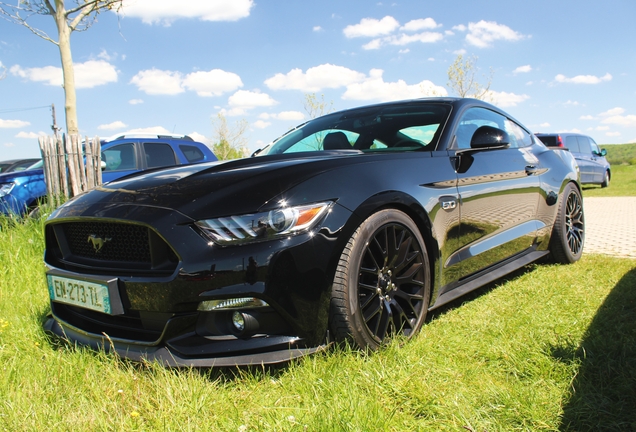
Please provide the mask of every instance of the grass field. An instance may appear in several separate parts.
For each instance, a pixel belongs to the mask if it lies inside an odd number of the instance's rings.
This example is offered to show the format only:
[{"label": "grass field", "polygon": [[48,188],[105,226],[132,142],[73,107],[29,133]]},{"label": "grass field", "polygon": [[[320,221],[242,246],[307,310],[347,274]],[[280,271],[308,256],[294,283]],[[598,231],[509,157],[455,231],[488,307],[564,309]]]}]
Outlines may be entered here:
[{"label": "grass field", "polygon": [[[8,431],[108,430],[179,431],[211,430],[234,431],[356,431],[379,430],[410,431],[636,431],[636,261],[586,254],[580,262],[567,266],[543,264],[532,265],[500,282],[481,289],[431,315],[419,335],[407,343],[398,340],[372,356],[338,347],[277,369],[167,369],[151,364],[133,364],[110,355],[67,345],[44,334],[41,324],[49,309],[47,288],[44,280],[42,220],[28,220],[18,223],[3,221],[0,238],[0,429]],[[587,188],[584,195],[615,193],[636,195],[636,166],[615,166],[615,176],[609,188]]]}]

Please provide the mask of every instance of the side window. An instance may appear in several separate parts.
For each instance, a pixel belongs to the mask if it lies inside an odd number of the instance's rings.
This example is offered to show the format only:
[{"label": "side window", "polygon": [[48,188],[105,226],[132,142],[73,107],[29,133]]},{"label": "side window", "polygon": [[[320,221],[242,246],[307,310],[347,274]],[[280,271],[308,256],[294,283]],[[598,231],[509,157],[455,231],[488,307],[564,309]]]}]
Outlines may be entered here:
[{"label": "side window", "polygon": [[177,163],[174,152],[170,145],[161,143],[144,143],[144,152],[146,160],[147,168],[152,168],[176,165]]},{"label": "side window", "polygon": [[456,130],[455,135],[456,139],[455,148],[464,149],[470,148],[471,139],[475,131],[481,126],[490,126],[504,130],[505,130],[505,122],[507,119],[499,114],[484,108],[469,108],[462,116],[459,124]]},{"label": "side window", "polygon": [[565,147],[569,149],[571,151],[569,152],[573,152],[577,153],[580,152],[579,145],[578,141],[576,136],[567,136],[565,142]]},{"label": "side window", "polygon": [[200,162],[205,159],[205,155],[203,153],[198,147],[189,145],[180,145],[179,147],[183,153],[186,159],[190,163]]},{"label": "side window", "polygon": [[125,144],[117,145],[101,152],[102,161],[106,163],[105,171],[132,170],[137,168],[135,153],[134,143],[127,143]]},{"label": "side window", "polygon": [[507,118],[505,121],[505,130],[508,134],[510,139],[510,147],[515,148],[528,146],[532,145],[532,138],[530,134],[517,124]]},{"label": "side window", "polygon": [[592,152],[597,155],[600,155],[601,151],[599,147],[596,142],[592,139],[591,138],[589,139],[590,143]]},{"label": "side window", "polygon": [[579,146],[579,152],[587,154],[591,154],[591,148],[590,143],[588,138],[583,136],[578,136],[577,138]]}]

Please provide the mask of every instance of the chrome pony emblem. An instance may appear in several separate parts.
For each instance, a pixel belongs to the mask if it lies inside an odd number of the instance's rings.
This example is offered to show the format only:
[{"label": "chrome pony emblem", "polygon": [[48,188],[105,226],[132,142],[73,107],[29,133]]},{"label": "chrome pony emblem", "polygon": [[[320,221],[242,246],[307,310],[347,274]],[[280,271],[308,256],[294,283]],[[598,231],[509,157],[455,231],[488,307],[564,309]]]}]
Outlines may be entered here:
[{"label": "chrome pony emblem", "polygon": [[90,234],[88,238],[87,242],[92,243],[95,253],[99,253],[103,247],[107,242],[111,241],[111,238],[101,238],[94,234]]}]

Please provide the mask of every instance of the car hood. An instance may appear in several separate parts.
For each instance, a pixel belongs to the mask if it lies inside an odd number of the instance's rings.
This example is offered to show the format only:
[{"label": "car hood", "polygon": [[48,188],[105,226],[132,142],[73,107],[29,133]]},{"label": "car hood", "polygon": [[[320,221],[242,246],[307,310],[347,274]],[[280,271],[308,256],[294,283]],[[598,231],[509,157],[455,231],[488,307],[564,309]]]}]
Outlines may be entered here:
[{"label": "car hood", "polygon": [[350,164],[363,159],[358,151],[335,151],[329,152],[264,156],[221,162],[204,163],[149,171],[125,177],[101,186],[72,200],[67,206],[78,206],[86,208],[97,204],[111,206],[116,203],[154,206],[174,209],[193,219],[204,217],[219,216],[259,210],[268,206],[278,206],[276,197],[310,178],[340,166]]},{"label": "car hood", "polygon": [[38,168],[38,169],[19,171],[0,174],[0,183],[6,183],[11,182],[18,178],[41,176],[43,175],[43,169]]}]

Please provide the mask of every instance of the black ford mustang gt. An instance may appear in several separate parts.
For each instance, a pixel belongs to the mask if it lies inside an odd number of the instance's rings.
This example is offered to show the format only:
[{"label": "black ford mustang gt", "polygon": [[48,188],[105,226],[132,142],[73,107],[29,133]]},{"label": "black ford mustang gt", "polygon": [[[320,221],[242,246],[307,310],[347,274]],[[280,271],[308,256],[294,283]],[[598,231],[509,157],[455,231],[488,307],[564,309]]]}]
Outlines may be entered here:
[{"label": "black ford mustang gt", "polygon": [[146,359],[177,366],[213,366],[276,363],[314,352],[332,341],[347,341],[363,349],[375,349],[393,335],[413,336],[420,329],[428,311],[544,256],[565,264],[580,259],[584,241],[583,209],[576,162],[568,151],[548,149],[517,121],[492,105],[473,99],[438,98],[380,104],[330,114],[299,126],[247,159],[160,169],[120,179],[75,198],[55,211],[45,225],[47,277],[52,313],[44,328],[73,342],[114,351],[127,359]]}]

